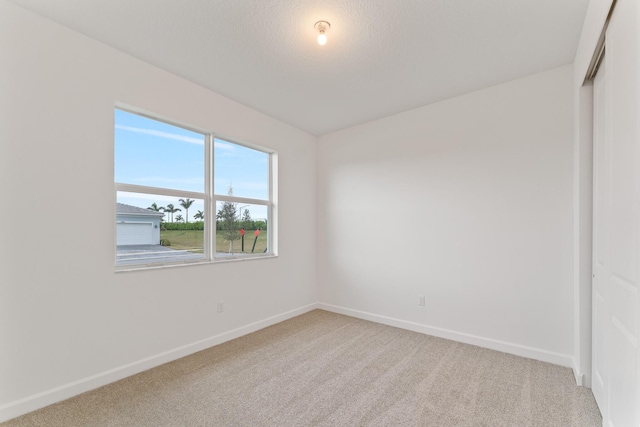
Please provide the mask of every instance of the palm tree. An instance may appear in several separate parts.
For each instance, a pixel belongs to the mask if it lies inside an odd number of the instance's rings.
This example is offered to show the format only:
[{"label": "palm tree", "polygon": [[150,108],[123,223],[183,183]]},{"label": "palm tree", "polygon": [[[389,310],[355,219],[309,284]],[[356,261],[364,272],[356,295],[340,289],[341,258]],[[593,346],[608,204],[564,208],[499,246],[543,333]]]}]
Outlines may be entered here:
[{"label": "palm tree", "polygon": [[194,214],[194,219],[197,220],[204,220],[204,215],[203,211],[199,210],[198,210],[196,214]]},{"label": "palm tree", "polygon": [[176,211],[177,212],[182,210],[178,208],[175,208],[173,204],[168,204],[166,208],[165,207],[165,211],[170,213],[171,215],[171,222],[173,222],[173,215]]},{"label": "palm tree", "polygon": [[150,207],[146,208],[148,209],[156,212],[160,212],[165,210],[165,208],[161,206],[159,207],[155,202],[153,203],[152,203]]},{"label": "palm tree", "polygon": [[185,207],[186,215],[186,222],[188,222],[188,210],[195,200],[193,200],[189,198],[185,199],[179,199],[180,203],[180,204],[184,209]]},{"label": "palm tree", "polygon": [[[159,206],[154,202],[146,209],[156,212],[164,212],[165,210],[165,208],[161,206]],[[164,221],[164,215],[161,219],[161,221]]]},{"label": "palm tree", "polygon": [[176,219],[177,222],[181,222],[183,219],[182,215],[180,214],[178,214],[175,219]]}]

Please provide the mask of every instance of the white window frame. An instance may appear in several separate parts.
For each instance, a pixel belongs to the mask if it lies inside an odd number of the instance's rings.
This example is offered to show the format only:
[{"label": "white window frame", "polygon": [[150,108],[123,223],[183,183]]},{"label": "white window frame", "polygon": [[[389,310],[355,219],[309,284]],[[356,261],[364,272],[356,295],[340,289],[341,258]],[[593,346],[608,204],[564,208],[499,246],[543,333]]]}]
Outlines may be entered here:
[{"label": "white window frame", "polygon": [[[114,207],[117,202],[117,192],[123,192],[167,196],[179,198],[203,199],[204,205],[203,258],[195,260],[184,260],[120,265],[116,265],[116,271],[129,271],[188,265],[257,259],[273,257],[277,256],[275,248],[276,243],[275,232],[275,209],[274,172],[277,156],[276,152],[252,145],[237,142],[233,138],[229,138],[163,118],[131,107],[116,105],[114,109],[141,116],[149,119],[204,135],[204,174],[205,188],[204,192],[197,192],[131,184],[119,183],[114,180]],[[218,194],[214,194],[215,173],[214,168],[214,143],[215,139],[265,153],[268,157],[268,200],[250,198]],[[216,256],[217,211],[216,207],[217,201],[266,206],[267,210],[267,253],[241,253],[228,256]],[[117,225],[114,221],[114,241],[117,241]]]}]

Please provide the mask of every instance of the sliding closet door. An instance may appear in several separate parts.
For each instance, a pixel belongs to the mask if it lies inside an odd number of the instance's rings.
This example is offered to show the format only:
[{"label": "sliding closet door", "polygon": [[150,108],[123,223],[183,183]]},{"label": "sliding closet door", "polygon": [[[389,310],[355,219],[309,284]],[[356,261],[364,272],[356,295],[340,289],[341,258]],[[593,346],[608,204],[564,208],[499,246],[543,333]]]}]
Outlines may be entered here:
[{"label": "sliding closet door", "polygon": [[638,348],[640,336],[640,301],[639,297],[640,233],[640,46],[640,12],[637,0],[618,0],[606,33],[606,51],[604,63],[595,84],[594,129],[594,232],[593,331],[593,390],[602,411],[605,425],[616,427],[640,425],[640,362]]},{"label": "sliding closet door", "polygon": [[607,377],[606,369],[607,365],[607,345],[606,340],[609,321],[606,279],[609,275],[608,270],[608,230],[610,199],[608,194],[610,187],[610,145],[607,137],[606,100],[606,56],[594,80],[594,124],[593,137],[594,141],[593,190],[593,235],[592,328],[592,391],[605,420],[608,407],[608,395],[606,391]]}]

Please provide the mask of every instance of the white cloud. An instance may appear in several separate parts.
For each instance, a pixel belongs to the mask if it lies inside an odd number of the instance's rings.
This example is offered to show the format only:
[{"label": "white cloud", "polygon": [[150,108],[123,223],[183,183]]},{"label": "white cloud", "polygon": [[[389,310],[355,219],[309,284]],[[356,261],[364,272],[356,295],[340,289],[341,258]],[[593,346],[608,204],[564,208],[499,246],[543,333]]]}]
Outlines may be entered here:
[{"label": "white cloud", "polygon": [[232,152],[235,151],[235,147],[232,144],[224,142],[220,140],[216,139],[214,139],[214,148],[228,151]]},{"label": "white cloud", "polygon": [[[172,178],[168,178],[157,176],[149,176],[145,177],[134,178],[136,182],[145,184],[148,183],[153,183],[176,184],[193,184],[203,186],[204,184],[204,177],[186,178],[178,179]],[[158,184],[153,186],[159,186]]]},{"label": "white cloud", "polygon": [[150,135],[189,143],[199,145],[204,145],[204,137],[200,138],[196,138],[154,130],[152,129],[139,128],[121,125],[116,125],[115,128],[118,129],[132,132],[146,134]]}]

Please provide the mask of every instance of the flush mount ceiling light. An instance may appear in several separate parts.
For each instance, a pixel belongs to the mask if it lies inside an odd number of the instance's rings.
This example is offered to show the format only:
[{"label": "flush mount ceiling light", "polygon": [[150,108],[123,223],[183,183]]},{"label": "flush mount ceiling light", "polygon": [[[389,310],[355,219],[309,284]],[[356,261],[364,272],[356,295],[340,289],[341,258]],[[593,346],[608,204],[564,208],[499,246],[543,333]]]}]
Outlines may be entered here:
[{"label": "flush mount ceiling light", "polygon": [[320,45],[325,45],[327,40],[326,33],[330,27],[330,23],[326,21],[319,21],[314,24],[314,27],[319,33],[317,40]]}]

